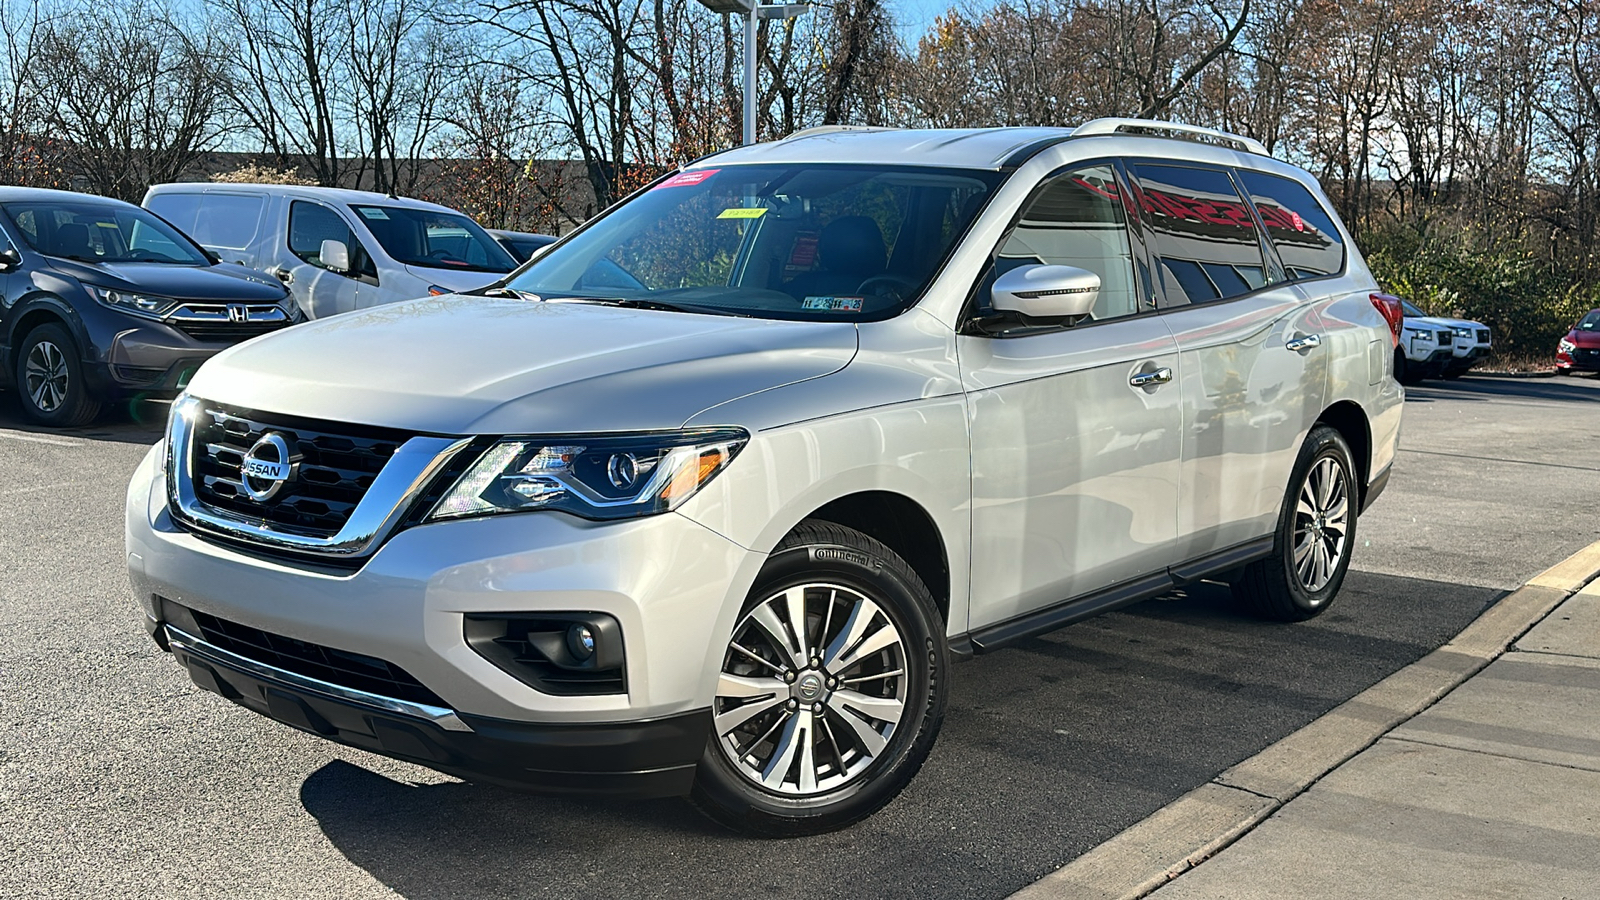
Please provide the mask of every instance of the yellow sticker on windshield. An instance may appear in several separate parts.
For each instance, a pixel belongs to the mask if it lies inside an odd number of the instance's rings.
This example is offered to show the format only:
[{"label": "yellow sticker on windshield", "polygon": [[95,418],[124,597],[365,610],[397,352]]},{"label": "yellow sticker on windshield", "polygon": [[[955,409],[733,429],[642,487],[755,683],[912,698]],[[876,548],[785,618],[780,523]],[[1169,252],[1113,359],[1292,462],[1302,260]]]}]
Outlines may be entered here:
[{"label": "yellow sticker on windshield", "polygon": [[725,210],[716,218],[723,219],[756,219],[761,217],[767,212],[767,208],[730,208]]}]

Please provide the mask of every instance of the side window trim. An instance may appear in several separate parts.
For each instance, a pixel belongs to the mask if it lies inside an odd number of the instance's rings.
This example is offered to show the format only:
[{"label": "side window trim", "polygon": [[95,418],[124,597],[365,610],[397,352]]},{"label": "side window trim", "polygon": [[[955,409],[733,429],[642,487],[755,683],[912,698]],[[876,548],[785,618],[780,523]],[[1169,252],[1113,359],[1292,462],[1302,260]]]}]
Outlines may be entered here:
[{"label": "side window trim", "polygon": [[[1010,238],[1024,216],[1051,182],[1076,170],[1100,166],[1111,168],[1118,181],[1118,191],[1128,191],[1129,180],[1120,159],[1113,157],[1097,157],[1063,163],[1041,177],[1021,204],[996,242],[988,251],[989,263],[978,273],[969,289],[957,327],[957,334],[980,336],[993,339],[1011,339],[1085,329],[1158,315],[1161,311],[1153,294],[1144,299],[1137,313],[1099,320],[1086,320],[1073,325],[1044,326],[1015,333],[989,333],[976,329],[978,302],[991,273],[995,256]],[[1130,202],[1123,204],[1130,254],[1130,264],[1137,291],[1143,292],[1138,265],[1143,251],[1146,262],[1151,260],[1143,231],[1142,217],[1128,217],[1129,206],[1138,206]],[[1139,240],[1135,241],[1133,233],[1136,227],[1141,231]],[[968,223],[969,229],[977,220]]]},{"label": "side window trim", "polygon": [[1257,232],[1257,241],[1262,253],[1266,277],[1262,290],[1291,283],[1296,280],[1291,278],[1274,245],[1253,195],[1244,183],[1237,167],[1229,166],[1224,170],[1250,214]]},{"label": "side window trim", "polygon": [[1345,277],[1349,275],[1351,237],[1345,231],[1347,227],[1334,215],[1328,211],[1328,207],[1317,195],[1317,191],[1313,191],[1298,179],[1261,169],[1244,169],[1240,167],[1232,167],[1236,183],[1242,196],[1246,197],[1268,244],[1272,245],[1271,235],[1262,218],[1254,195],[1244,183],[1242,172],[1248,171],[1263,176],[1284,180],[1305,190],[1322,214],[1334,223],[1337,230],[1341,256],[1337,270],[1330,273],[1301,278],[1290,277],[1287,265],[1281,262],[1281,256],[1273,244],[1273,255],[1279,258],[1287,282],[1297,284]]},{"label": "side window trim", "polygon": [[[1142,187],[1138,187],[1135,169],[1141,164],[1214,171],[1228,178],[1240,200],[1250,210],[1257,236],[1258,247],[1265,238],[1266,234],[1247,192],[1241,190],[1242,185],[1232,176],[1231,167],[1191,161],[1151,157],[1128,157],[1124,161],[1128,169],[1128,178],[1137,190],[1142,192]],[[1239,295],[1197,303],[1175,304],[1167,302],[1165,279],[1154,275],[1164,261],[1151,232],[1150,247],[1150,261],[1155,284],[1157,313],[1164,314],[1229,303],[1254,297],[1263,292],[1282,288],[1293,283],[1289,281],[1269,282],[1258,288]],[[1263,249],[1263,265],[1267,264],[1269,258]]]}]

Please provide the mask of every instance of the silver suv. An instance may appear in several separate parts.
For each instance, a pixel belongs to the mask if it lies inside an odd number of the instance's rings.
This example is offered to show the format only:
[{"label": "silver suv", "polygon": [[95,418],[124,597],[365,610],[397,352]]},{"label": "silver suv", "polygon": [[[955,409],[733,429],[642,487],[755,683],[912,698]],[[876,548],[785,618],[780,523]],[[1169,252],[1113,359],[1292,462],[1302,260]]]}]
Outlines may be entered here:
[{"label": "silver suv", "polygon": [[307,732],[472,779],[523,788],[641,796],[686,795],[716,820],[754,834],[800,834],[842,827],[884,806],[929,755],[949,697],[951,663],[1207,577],[1226,579],[1241,602],[1271,619],[1306,620],[1334,601],[1355,547],[1356,518],[1386,485],[1404,399],[1391,369],[1401,310],[1382,294],[1313,178],[1243,138],[1161,123],[1099,119],[1075,130],[919,131],[830,128],[716,155],[655,183],[476,295],[429,298],[329,318],[244,344],[207,362],[174,408],[168,433],[135,473],[126,506],[129,572],[154,634],[202,687]]}]

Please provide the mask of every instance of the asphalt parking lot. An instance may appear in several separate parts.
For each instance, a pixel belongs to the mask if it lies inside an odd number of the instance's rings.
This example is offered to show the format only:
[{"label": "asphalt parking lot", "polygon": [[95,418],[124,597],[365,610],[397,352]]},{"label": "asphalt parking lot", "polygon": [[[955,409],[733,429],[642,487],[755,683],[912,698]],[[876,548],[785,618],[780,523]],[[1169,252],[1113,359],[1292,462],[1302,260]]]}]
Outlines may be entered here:
[{"label": "asphalt parking lot", "polygon": [[[427,770],[344,749],[251,715],[198,688],[145,637],[122,570],[121,507],[127,477],[157,431],[131,418],[62,434],[22,427],[10,394],[0,399],[0,896],[455,897],[757,897],[761,896],[1002,897],[1090,848],[1441,644],[1508,588],[1600,537],[1600,380],[1469,378],[1411,388],[1400,457],[1388,491],[1358,527],[1354,569],[1336,608],[1310,624],[1268,624],[1237,615],[1220,587],[1203,585],[1060,631],[958,667],[947,724],[928,765],[901,798],[868,822],[838,834],[792,841],[747,840],[718,830],[680,802],[608,803],[556,800],[467,785]],[[161,408],[147,404],[138,414],[159,421]]]}]

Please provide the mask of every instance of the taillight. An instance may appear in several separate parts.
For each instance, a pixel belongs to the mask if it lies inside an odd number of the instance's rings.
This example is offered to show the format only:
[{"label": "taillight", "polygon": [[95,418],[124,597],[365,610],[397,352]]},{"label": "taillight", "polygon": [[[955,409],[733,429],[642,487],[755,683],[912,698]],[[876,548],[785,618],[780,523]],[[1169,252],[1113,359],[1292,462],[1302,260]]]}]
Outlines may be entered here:
[{"label": "taillight", "polygon": [[1374,293],[1370,295],[1371,302],[1384,318],[1388,324],[1392,340],[1392,346],[1398,346],[1402,329],[1404,314],[1400,299],[1388,294]]}]

